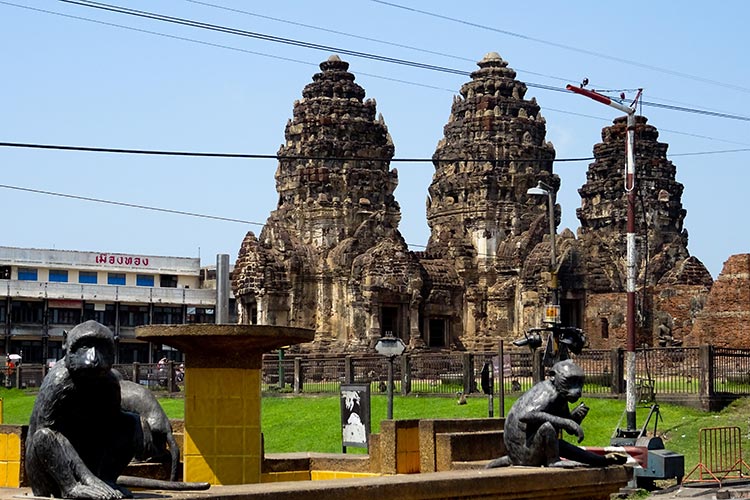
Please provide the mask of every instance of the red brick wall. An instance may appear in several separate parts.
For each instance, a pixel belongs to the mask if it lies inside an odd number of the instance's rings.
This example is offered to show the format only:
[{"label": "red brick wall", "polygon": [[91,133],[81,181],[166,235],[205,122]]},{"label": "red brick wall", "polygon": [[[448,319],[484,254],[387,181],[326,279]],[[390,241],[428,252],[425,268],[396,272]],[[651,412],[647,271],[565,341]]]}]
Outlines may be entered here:
[{"label": "red brick wall", "polygon": [[690,336],[692,344],[705,343],[720,347],[750,348],[750,254],[731,255],[725,263],[722,272],[714,283],[703,310],[697,317]]}]

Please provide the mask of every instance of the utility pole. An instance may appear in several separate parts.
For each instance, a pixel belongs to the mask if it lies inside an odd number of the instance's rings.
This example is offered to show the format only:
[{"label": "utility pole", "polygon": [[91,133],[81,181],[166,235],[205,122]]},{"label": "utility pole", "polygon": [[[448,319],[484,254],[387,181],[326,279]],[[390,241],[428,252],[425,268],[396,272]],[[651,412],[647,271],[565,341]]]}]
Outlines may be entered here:
[{"label": "utility pole", "polygon": [[627,234],[626,238],[627,252],[627,311],[626,315],[627,333],[625,366],[626,376],[626,414],[627,430],[636,430],[635,344],[635,298],[637,269],[636,260],[635,222],[635,188],[636,184],[634,143],[635,131],[635,110],[637,102],[641,95],[643,89],[639,90],[630,106],[623,105],[599,93],[569,84],[565,87],[569,90],[626,113],[627,117],[627,139],[626,148],[627,162],[624,183],[624,188],[627,198]]}]

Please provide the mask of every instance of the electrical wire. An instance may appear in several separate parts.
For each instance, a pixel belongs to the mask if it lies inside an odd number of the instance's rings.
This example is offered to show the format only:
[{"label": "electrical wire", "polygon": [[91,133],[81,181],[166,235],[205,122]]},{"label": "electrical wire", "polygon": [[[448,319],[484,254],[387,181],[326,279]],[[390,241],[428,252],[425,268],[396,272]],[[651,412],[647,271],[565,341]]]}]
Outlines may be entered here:
[{"label": "electrical wire", "polygon": [[195,217],[228,222],[232,222],[253,225],[264,226],[263,223],[232,218],[203,214],[192,212],[141,205],[132,203],[115,201],[56,192],[15,186],[4,184],[0,184],[0,188],[19,191],[58,197],[125,207],[179,215]]},{"label": "electrical wire", "polygon": [[[314,30],[385,45],[448,58],[472,63],[476,63],[475,59],[422,48],[386,40],[378,39],[341,31],[270,16],[260,14],[241,9],[237,9],[198,0],[183,0],[186,2],[250,16]],[[575,81],[575,79],[565,78],[514,67],[513,69],[518,72],[565,82]]]},{"label": "electrical wire", "polygon": [[[0,142],[0,147],[67,151],[162,156],[198,157],[234,159],[308,160],[319,161],[365,161],[403,163],[448,163],[463,162],[474,163],[479,162],[501,164],[513,162],[522,163],[549,161],[556,163],[571,163],[596,160],[594,156],[547,159],[541,158],[435,158],[402,157],[386,158],[346,156],[284,155],[237,153],[211,152],[199,152],[167,150],[152,150],[62,145],[32,143]],[[739,148],[735,149],[676,153],[667,153],[668,156],[690,156],[750,152],[750,148]]]},{"label": "electrical wire", "polygon": [[[150,12],[87,0],[58,0],[60,2],[143,18],[246,37],[328,52],[335,52],[361,58],[433,71],[463,76],[470,76],[472,72],[414,61],[319,44],[309,42],[233,28]],[[650,102],[643,104],[675,111],[694,113],[716,117],[750,122],[750,117],[664,104]],[[524,82],[527,87],[557,92],[568,93],[566,89],[547,85]],[[390,5],[399,6],[392,4],[378,0],[371,0]]]},{"label": "electrical wire", "polygon": [[163,15],[145,11],[85,0],[58,0],[60,2],[143,18],[180,25],[273,42],[328,52],[339,53],[367,59],[413,67],[415,68],[467,76],[469,72],[461,70],[403,59],[396,58],[320,44],[244,30],[187,19]]},{"label": "electrical wire", "polygon": [[750,148],[742,148],[740,149],[723,150],[707,151],[694,152],[678,153],[671,153],[667,156],[694,156],[703,155],[722,154],[731,153],[746,152],[750,152]]},{"label": "electrical wire", "polygon": [[[318,66],[310,62],[268,54],[260,52],[173,35],[77,16],[21,5],[6,1],[0,0],[0,4],[21,8],[43,13],[60,16],[143,33],[220,48],[291,62],[313,66]],[[444,72],[457,75],[470,76],[470,72],[399,59],[324,46],[286,39],[296,45],[328,51],[337,51],[358,57],[363,57],[396,64],[405,63],[414,67]],[[655,103],[646,103],[650,105],[676,111],[701,114],[708,116],[746,121],[750,121],[750,117],[735,115],[728,113]],[[384,80],[447,92],[456,93],[455,90],[431,85],[367,73],[359,72],[357,74]],[[169,22],[177,22],[168,20],[169,16],[163,16],[156,14],[140,15],[133,9],[123,9],[113,5],[112,12],[133,15],[140,17]],[[567,89],[529,82],[523,82],[527,87],[556,92],[568,93]],[[83,6],[111,10],[107,4],[93,5],[99,3],[93,2],[85,3],[80,1],[68,0],[58,0],[62,2]],[[213,31],[248,36],[253,32],[243,32],[232,28],[218,27]],[[184,24],[191,27],[210,29],[207,24],[186,20]],[[269,35],[257,34],[264,39],[270,41],[278,41],[271,38],[282,38]],[[580,116],[589,116],[578,113],[560,110],[553,111]],[[125,12],[129,10],[135,12]],[[172,18],[176,20],[181,18]]]},{"label": "electrical wire", "polygon": [[651,70],[683,78],[710,84],[747,93],[750,93],[750,88],[664,68],[598,52],[569,45],[551,41],[522,34],[460,19],[383,0],[370,0],[375,3],[453,22],[521,39],[580,53]]},{"label": "electrical wire", "polygon": [[550,161],[564,163],[591,161],[595,157],[585,157],[550,159],[544,158],[436,158],[388,158],[345,156],[282,155],[233,153],[154,150],[111,148],[30,143],[0,142],[0,147],[6,147],[36,149],[125,154],[168,156],[252,159],[301,160],[332,161],[366,161],[412,163],[424,163],[481,162],[502,163],[517,162],[521,163]]}]

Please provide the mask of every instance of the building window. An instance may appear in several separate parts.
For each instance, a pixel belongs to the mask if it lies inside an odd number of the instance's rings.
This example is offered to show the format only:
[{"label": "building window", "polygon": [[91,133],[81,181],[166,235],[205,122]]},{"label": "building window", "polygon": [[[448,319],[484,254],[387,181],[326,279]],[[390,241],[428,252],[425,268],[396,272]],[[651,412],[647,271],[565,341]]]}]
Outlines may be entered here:
[{"label": "building window", "polygon": [[29,281],[37,281],[38,277],[38,270],[34,268],[18,268],[18,280]]},{"label": "building window", "polygon": [[7,310],[6,303],[7,302],[3,301],[0,304],[0,324],[4,324],[6,322]]},{"label": "building window", "polygon": [[148,306],[121,305],[119,315],[120,326],[131,327],[145,325],[149,323],[149,310]]},{"label": "building window", "polygon": [[136,276],[136,285],[139,286],[153,287],[155,282],[154,277],[153,275],[142,275],[140,274]]},{"label": "building window", "polygon": [[68,282],[68,270],[61,270],[49,269],[49,275],[48,282]]},{"label": "building window", "polygon": [[115,323],[115,308],[114,304],[90,303],[84,304],[83,317],[83,321],[94,320],[109,327],[114,327]]},{"label": "building window", "polygon": [[182,324],[182,307],[155,306],[153,309],[153,324]]},{"label": "building window", "polygon": [[165,275],[160,275],[160,287],[171,288],[176,288],[178,279],[176,275]]},{"label": "building window", "polygon": [[604,339],[608,339],[609,335],[609,326],[608,319],[603,317],[600,320],[601,338]]},{"label": "building window", "polygon": [[11,277],[11,267],[9,266],[0,266],[0,279],[10,279]]},{"label": "building window", "polygon": [[192,307],[188,306],[187,309],[187,323],[215,323],[215,317],[214,308],[210,308]]},{"label": "building window", "polygon": [[97,272],[85,271],[79,271],[79,283],[86,284],[97,284],[98,280]]},{"label": "building window", "polygon": [[123,273],[108,273],[108,279],[107,283],[110,285],[126,285],[126,275]]},{"label": "building window", "polygon": [[13,301],[11,308],[11,320],[13,323],[40,324],[42,323],[44,308],[43,302],[23,301]]},{"label": "building window", "polygon": [[76,325],[81,322],[81,309],[61,308],[50,308],[49,311],[50,324]]}]

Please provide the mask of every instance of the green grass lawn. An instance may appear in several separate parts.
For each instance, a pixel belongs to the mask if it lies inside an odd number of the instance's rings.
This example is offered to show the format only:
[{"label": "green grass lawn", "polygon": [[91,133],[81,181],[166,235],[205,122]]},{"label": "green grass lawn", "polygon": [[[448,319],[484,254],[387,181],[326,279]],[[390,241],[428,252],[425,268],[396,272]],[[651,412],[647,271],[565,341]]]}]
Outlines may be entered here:
[{"label": "green grass lawn", "polygon": [[[264,434],[266,451],[271,453],[305,451],[316,452],[341,452],[340,413],[338,396],[278,396],[262,398],[262,429]],[[698,436],[701,428],[711,427],[736,426],[740,427],[745,450],[750,449],[748,442],[748,419],[750,415],[750,397],[737,401],[719,413],[708,413],[674,405],[662,404],[658,432],[665,440],[668,449],[684,454],[687,473],[698,461]],[[458,405],[455,398],[435,397],[396,396],[394,402],[394,417],[398,419],[433,418],[471,418],[487,416],[488,406],[486,397],[469,397],[467,405]],[[624,410],[624,401],[604,399],[584,398],[585,402],[591,409],[583,424],[586,437],[582,444],[589,446],[606,446]],[[28,423],[35,396],[19,390],[0,389],[0,396],[3,400],[4,423],[15,424]],[[372,396],[371,403],[372,432],[379,432],[379,422],[386,417],[386,396],[377,394]],[[184,400],[162,398],[160,402],[170,418],[184,418]],[[649,408],[639,408],[637,414],[638,426],[643,424]],[[506,398],[506,414],[515,399]],[[365,452],[350,448],[350,452]],[[649,428],[653,430],[653,421]]]}]

